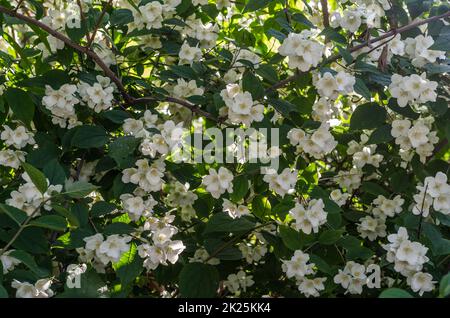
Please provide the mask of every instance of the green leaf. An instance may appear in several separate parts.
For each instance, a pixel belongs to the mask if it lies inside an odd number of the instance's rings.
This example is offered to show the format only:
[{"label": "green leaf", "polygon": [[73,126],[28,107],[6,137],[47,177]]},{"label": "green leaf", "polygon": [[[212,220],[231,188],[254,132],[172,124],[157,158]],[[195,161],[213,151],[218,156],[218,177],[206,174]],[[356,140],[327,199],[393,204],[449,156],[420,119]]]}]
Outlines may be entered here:
[{"label": "green leaf", "polygon": [[98,273],[92,268],[88,268],[85,273],[81,274],[80,283],[80,288],[69,288],[65,283],[65,291],[62,293],[55,296],[57,298],[96,298],[100,297],[99,289],[104,286],[105,286],[105,282],[101,279]]},{"label": "green leaf", "polygon": [[122,234],[129,234],[135,232],[136,230],[134,227],[126,223],[120,222],[116,222],[110,224],[106,226],[103,232],[105,235]]},{"label": "green leaf", "polygon": [[398,106],[396,99],[392,98],[390,98],[388,103],[388,107],[395,112],[409,118],[414,119],[414,120],[419,118],[420,116],[421,115],[413,111],[409,105],[402,107]]},{"label": "green leaf", "polygon": [[267,81],[272,84],[276,83],[279,80],[277,72],[273,66],[266,64],[260,64],[258,68],[255,71],[257,74]]},{"label": "green leaf", "polygon": [[293,104],[287,101],[279,99],[269,98],[271,99],[268,99],[269,104],[273,106],[276,110],[284,116],[288,118],[290,118],[290,113],[293,112],[298,112],[298,111],[297,107]]},{"label": "green leaf", "polygon": [[216,268],[211,265],[199,263],[189,263],[184,266],[179,275],[179,285],[181,297],[192,298],[210,298],[216,296],[217,290],[219,286],[219,274]]},{"label": "green leaf", "polygon": [[272,0],[249,0],[246,5],[243,12],[250,12],[258,10],[263,8],[267,6],[271,1]]},{"label": "green leaf", "polygon": [[366,182],[363,182],[361,187],[363,191],[372,194],[376,196],[381,195],[382,195],[386,197],[390,195],[389,194],[383,187],[378,184],[374,182],[368,181],[364,181]]},{"label": "green leaf", "polygon": [[364,81],[360,78],[356,78],[356,81],[354,87],[355,92],[364,97],[365,99],[370,100],[371,98],[371,93],[369,89],[366,85]]},{"label": "green leaf", "polygon": [[8,294],[6,290],[0,282],[0,298],[8,298]]},{"label": "green leaf", "polygon": [[329,245],[333,244],[339,240],[344,232],[344,230],[326,230],[320,235],[318,241],[320,244]]},{"label": "green leaf", "polygon": [[113,158],[117,164],[119,168],[128,168],[133,166],[136,160],[133,156],[132,156],[136,148],[140,144],[140,140],[131,136],[123,136],[125,137],[120,137],[110,144],[109,149],[109,156]]},{"label": "green leaf", "polygon": [[30,129],[30,124],[33,119],[35,110],[35,105],[33,101],[29,95],[23,90],[17,88],[9,87],[4,94],[4,95],[9,106],[14,115],[15,118],[21,121]]},{"label": "green leaf", "polygon": [[249,189],[249,181],[247,176],[243,175],[234,178],[233,183],[233,191],[230,195],[230,199],[235,202],[238,202],[243,199],[246,195]]},{"label": "green leaf", "polygon": [[386,124],[374,130],[371,134],[368,141],[367,140],[367,144],[382,144],[387,143],[393,140],[394,139],[392,135],[391,134],[391,128],[392,128],[390,124]]},{"label": "green leaf", "polygon": [[122,256],[118,264],[114,264],[114,268],[120,280],[122,287],[122,291],[126,287],[132,284],[136,278],[140,275],[143,270],[143,260],[136,253],[137,249],[135,244],[132,244],[129,251]]},{"label": "green leaf", "polygon": [[252,211],[254,215],[262,219],[265,218],[269,217],[271,213],[271,205],[267,197],[265,197],[262,195],[256,195],[253,200],[252,203]]},{"label": "green leaf", "polygon": [[385,290],[380,293],[379,298],[414,298],[413,296],[406,291],[402,289],[396,288],[390,288]]},{"label": "green leaf", "polygon": [[314,24],[307,19],[302,13],[296,13],[292,15],[292,20],[293,20],[299,23],[311,28],[315,28]]},{"label": "green leaf", "polygon": [[97,126],[88,125],[84,125],[75,128],[75,132],[71,140],[71,146],[80,148],[84,149],[93,148],[99,148],[104,146],[108,141],[108,135],[104,128]]},{"label": "green leaf", "polygon": [[303,248],[305,243],[302,239],[302,235],[297,231],[291,228],[286,226],[280,225],[279,228],[279,235],[281,238],[285,246],[294,251],[298,250]]},{"label": "green leaf", "polygon": [[91,184],[85,181],[77,181],[72,183],[66,182],[65,187],[65,192],[62,193],[65,194],[73,198],[83,198],[90,194],[93,191],[98,188],[98,187]]},{"label": "green leaf", "polygon": [[59,184],[63,185],[66,179],[66,175],[65,171],[63,167],[58,161],[57,159],[53,159],[45,165],[43,169],[43,172],[48,179],[50,183],[50,184],[57,185]]},{"label": "green leaf", "polygon": [[119,124],[123,124],[124,120],[130,118],[130,114],[124,111],[120,110],[109,110],[111,111],[106,111],[101,113],[101,116],[109,120],[114,123]]},{"label": "green leaf", "polygon": [[223,260],[239,260],[243,258],[242,252],[237,248],[233,246],[228,247],[223,249],[224,245],[228,243],[224,240],[219,238],[209,237],[204,240],[204,244],[205,248],[210,255],[214,253],[214,257]]},{"label": "green leaf", "polygon": [[12,220],[20,226],[27,218],[27,213],[23,211],[12,206],[7,205],[2,203],[0,203],[0,211],[4,213],[9,216]]},{"label": "green leaf", "polygon": [[29,223],[29,226],[34,226],[38,227],[45,228],[61,232],[65,231],[67,227],[67,222],[66,222],[65,218],[62,217],[57,215],[45,215],[37,218],[33,220]]},{"label": "green leaf", "polygon": [[323,31],[319,34],[324,36],[328,39],[334,42],[342,44],[347,44],[347,38],[342,35],[334,29],[330,27],[326,27],[328,28],[323,29]]},{"label": "green leaf", "polygon": [[450,273],[447,273],[441,280],[439,286],[439,297],[443,297],[442,298],[446,297],[450,295]]},{"label": "green leaf", "polygon": [[127,9],[115,9],[111,14],[110,18],[110,22],[112,26],[124,25],[133,22],[133,15],[131,11]]},{"label": "green leaf", "polygon": [[177,75],[184,78],[191,79],[196,79],[198,78],[198,74],[192,69],[192,67],[184,65],[172,65],[171,67],[170,65],[170,70]]},{"label": "green leaf", "polygon": [[370,129],[374,129],[382,126],[385,122],[387,116],[387,112],[384,108],[379,106],[375,103],[368,103],[357,106],[352,115],[350,121],[350,128],[354,130]]},{"label": "green leaf", "polygon": [[11,252],[10,251],[9,256],[13,257],[19,260],[34,273],[38,276],[41,277],[48,277],[49,273],[49,272],[39,267],[38,266],[35,261],[33,257],[29,254],[21,250],[15,250]]},{"label": "green leaf", "polygon": [[449,106],[448,107],[448,103],[445,99],[441,98],[439,98],[434,102],[428,102],[427,104],[431,111],[431,113],[437,117],[444,115],[448,110]]},{"label": "green leaf", "polygon": [[80,226],[80,222],[78,219],[72,212],[65,208],[59,205],[53,204],[52,206],[53,210],[62,216],[66,218],[69,222],[71,226],[78,227]]},{"label": "green leaf", "polygon": [[338,49],[339,53],[345,61],[348,64],[352,63],[353,59],[353,57],[349,51],[343,47],[338,45],[336,46]]},{"label": "green leaf", "polygon": [[258,77],[255,76],[252,72],[248,71],[244,73],[242,80],[242,86],[244,91],[246,91],[250,92],[254,100],[262,98],[264,95],[264,88],[261,82]]},{"label": "green leaf", "polygon": [[28,175],[33,183],[39,191],[43,194],[45,193],[48,187],[47,184],[47,180],[45,176],[41,171],[29,164],[25,162],[21,164],[25,171]]},{"label": "green leaf", "polygon": [[255,227],[255,223],[244,217],[234,219],[224,212],[220,212],[213,215],[206,224],[204,234],[225,232],[226,233],[232,233],[249,231]]},{"label": "green leaf", "polygon": [[102,201],[98,201],[100,202],[96,202],[92,207],[90,212],[92,217],[99,217],[110,213],[116,209],[117,209],[116,205],[113,204],[108,202]]}]

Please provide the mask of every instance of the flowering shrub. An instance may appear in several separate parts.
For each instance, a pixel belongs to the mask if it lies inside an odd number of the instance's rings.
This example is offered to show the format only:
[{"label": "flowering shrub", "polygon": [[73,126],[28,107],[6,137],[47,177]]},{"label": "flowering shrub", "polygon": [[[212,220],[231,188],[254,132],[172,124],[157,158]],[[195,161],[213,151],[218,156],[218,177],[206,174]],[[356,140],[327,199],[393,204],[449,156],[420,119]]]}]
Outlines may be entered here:
[{"label": "flowering shrub", "polygon": [[450,7],[444,1],[394,0],[269,1],[265,0],[76,0],[0,0],[0,120],[2,125],[0,148],[0,297],[308,297],[447,297],[450,293],[450,161],[449,61]]}]

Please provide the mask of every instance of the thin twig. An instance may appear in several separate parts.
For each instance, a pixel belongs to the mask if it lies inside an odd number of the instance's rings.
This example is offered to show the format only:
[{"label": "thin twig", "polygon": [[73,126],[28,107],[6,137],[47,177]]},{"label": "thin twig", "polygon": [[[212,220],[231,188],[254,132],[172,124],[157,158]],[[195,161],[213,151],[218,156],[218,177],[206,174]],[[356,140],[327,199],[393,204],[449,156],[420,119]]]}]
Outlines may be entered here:
[{"label": "thin twig", "polygon": [[3,248],[0,252],[0,256],[4,254],[8,249],[17,239],[25,228],[26,228],[28,224],[33,218],[40,210],[50,198],[47,198],[36,208],[35,209],[20,226],[18,230],[11,239]]},{"label": "thin twig", "polygon": [[112,2],[112,0],[109,0],[108,4],[104,7],[95,25],[94,29],[88,42],[86,46],[89,48],[94,40],[97,32],[101,24],[106,13],[108,5],[109,6],[111,6]]},{"label": "thin twig", "polygon": [[424,197],[423,198],[421,207],[419,223],[418,227],[417,238],[420,239],[421,229],[422,228],[423,212],[426,197],[428,186],[428,182],[425,187],[424,193]]}]

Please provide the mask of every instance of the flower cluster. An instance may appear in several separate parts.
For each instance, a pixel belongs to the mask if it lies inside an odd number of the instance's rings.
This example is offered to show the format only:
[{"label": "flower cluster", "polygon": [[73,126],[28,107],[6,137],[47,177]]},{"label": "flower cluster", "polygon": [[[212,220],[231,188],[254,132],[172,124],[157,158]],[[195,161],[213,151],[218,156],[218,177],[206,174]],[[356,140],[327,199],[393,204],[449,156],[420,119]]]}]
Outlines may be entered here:
[{"label": "flower cluster", "polygon": [[153,244],[147,243],[138,246],[137,250],[140,257],[144,259],[144,267],[150,270],[156,269],[160,264],[164,265],[168,265],[168,263],[175,264],[178,260],[179,256],[186,247],[181,240],[172,240],[172,238],[179,230],[171,224],[176,219],[174,215],[167,214],[161,218],[149,217],[143,226],[142,231],[149,231],[148,237],[152,240]]},{"label": "flower cluster", "polygon": [[279,174],[274,171],[270,170],[264,175],[263,180],[269,184],[269,189],[273,191],[279,195],[283,197],[287,194],[293,194],[295,191],[295,186],[297,182],[298,171],[289,169],[290,168],[286,168]]},{"label": "flower cluster", "polygon": [[293,228],[298,231],[300,230],[308,235],[312,232],[317,233],[320,225],[322,225],[326,222],[327,218],[327,213],[324,209],[325,205],[322,199],[314,199],[310,200],[307,207],[299,203],[296,203],[295,207],[289,211],[289,215],[294,219]]},{"label": "flower cluster", "polygon": [[306,276],[315,275],[315,264],[309,262],[310,258],[309,254],[305,253],[300,250],[296,250],[294,254],[290,260],[282,260],[282,269],[286,274],[287,278],[294,278],[296,281],[298,286],[298,290],[307,297],[311,296],[316,297],[320,296],[320,291],[325,289],[323,284],[326,280],[326,278],[307,278]]},{"label": "flower cluster", "polygon": [[298,69],[303,72],[308,71],[312,67],[316,67],[322,59],[324,50],[324,46],[318,42],[311,39],[312,35],[310,31],[305,30],[300,33],[291,33],[284,40],[278,51],[281,56],[288,56],[288,66],[293,69]]},{"label": "flower cluster", "polygon": [[450,185],[448,184],[448,180],[447,175],[442,172],[438,172],[434,177],[430,176],[425,178],[423,186],[417,186],[418,193],[413,196],[415,203],[412,209],[413,214],[422,216],[426,218],[430,213],[430,209],[432,206],[434,210],[442,213],[446,215],[450,215]]},{"label": "flower cluster", "polygon": [[431,127],[434,120],[431,116],[427,118],[420,118],[413,122],[407,119],[397,119],[392,122],[391,134],[395,139],[395,143],[399,145],[401,150],[400,153],[401,158],[405,161],[410,161],[416,152],[419,156],[421,162],[426,162],[426,160],[432,153],[434,149],[434,145],[439,141],[435,131],[431,131]]},{"label": "flower cluster", "polygon": [[250,92],[242,91],[239,85],[235,84],[228,84],[226,88],[222,90],[220,94],[226,105],[225,109],[220,112],[227,113],[228,119],[231,123],[241,123],[249,127],[253,121],[260,122],[263,118],[264,108],[263,104],[255,103]]},{"label": "flower cluster", "polygon": [[145,159],[139,159],[136,163],[136,168],[128,168],[123,170],[122,182],[127,183],[132,183],[138,185],[143,191],[150,192],[155,192],[161,190],[164,183],[163,176],[164,176],[165,166],[164,162],[160,161],[155,161],[151,164]]},{"label": "flower cluster", "polygon": [[398,74],[393,74],[391,78],[391,83],[389,86],[389,90],[393,98],[396,98],[397,102],[400,107],[404,107],[408,104],[423,104],[430,101],[436,101],[437,95],[436,91],[438,84],[437,82],[428,80],[425,73],[420,74],[422,75],[413,74],[409,76],[402,76]]},{"label": "flower cluster", "polygon": [[28,282],[21,282],[15,279],[14,279],[10,286],[16,289],[16,295],[15,293],[16,298],[51,298],[54,294],[53,290],[50,288],[52,284],[52,279],[43,279],[37,280],[34,285]]},{"label": "flower cluster", "polygon": [[364,265],[357,263],[353,261],[348,261],[345,266],[343,270],[339,269],[338,274],[334,276],[334,283],[341,285],[345,290],[346,288],[346,293],[355,294],[361,294],[363,290],[363,286],[367,284],[366,268]]},{"label": "flower cluster", "polygon": [[86,241],[85,247],[76,248],[79,255],[80,262],[92,263],[100,272],[104,267],[110,263],[117,263],[123,254],[129,251],[131,238],[130,236],[125,236],[114,234],[106,237],[106,240],[101,233],[94,234],[96,235],[86,237],[82,240]]},{"label": "flower cluster", "polygon": [[418,242],[413,242],[408,239],[409,237],[406,228],[400,227],[398,230],[397,234],[392,234],[388,235],[388,244],[383,245],[383,247],[387,252],[386,258],[389,263],[394,263],[394,270],[406,277],[410,277],[423,269],[423,265],[429,261],[429,259],[426,255],[428,248]]},{"label": "flower cluster", "polygon": [[412,60],[412,64],[417,67],[422,67],[428,63],[435,63],[437,59],[446,59],[445,51],[433,50],[429,48],[434,44],[434,39],[430,36],[425,36],[420,34],[413,38],[406,38],[404,42],[405,42],[405,52],[410,59]]},{"label": "flower cluster", "polygon": [[317,78],[315,78],[315,86],[320,96],[329,98],[334,100],[341,94],[351,94],[355,85],[356,81],[355,77],[349,74],[344,71],[341,71],[334,75],[330,72],[326,72],[323,74],[318,74]]},{"label": "flower cluster", "polygon": [[317,159],[321,159],[325,155],[329,153],[336,147],[337,143],[333,136],[330,132],[330,128],[328,124],[322,123],[320,127],[311,134],[308,134],[303,130],[299,128],[294,128],[289,131],[287,136],[293,146],[297,146],[297,152],[300,153],[303,151],[307,153]]},{"label": "flower cluster", "polygon": [[112,106],[112,102],[114,97],[113,93],[115,88],[115,84],[111,83],[111,80],[107,77],[96,75],[97,82],[91,85],[83,82],[80,83],[77,88],[82,100],[86,103],[88,107],[92,109],[98,113],[101,111],[108,110]]},{"label": "flower cluster", "polygon": [[250,212],[247,206],[241,204],[237,205],[230,201],[231,200],[223,199],[223,203],[222,207],[224,212],[228,213],[229,216],[234,219],[242,217],[244,215],[248,215],[251,213]]},{"label": "flower cluster", "polygon": [[43,97],[42,102],[45,107],[51,112],[52,116],[52,122],[58,125],[63,128],[71,128],[77,125],[81,124],[78,120],[75,110],[74,106],[80,102],[78,98],[74,95],[77,90],[77,86],[70,84],[65,84],[56,90],[47,84],[46,89],[46,96]]},{"label": "flower cluster", "polygon": [[4,142],[6,146],[12,146],[16,148],[16,149],[20,149],[24,148],[28,144],[32,145],[35,144],[34,135],[33,133],[28,131],[24,126],[18,126],[14,129],[11,129],[8,125],[3,125],[3,129],[4,129],[1,133],[0,137]]},{"label": "flower cluster", "polygon": [[227,276],[227,278],[224,282],[224,285],[231,293],[236,294],[240,292],[241,290],[245,292],[247,288],[252,286],[255,282],[253,280],[253,276],[251,275],[247,275],[242,269],[235,274],[234,273]]},{"label": "flower cluster", "polygon": [[48,180],[46,179],[48,187],[45,193],[41,193],[34,183],[32,181],[25,171],[21,176],[25,183],[20,185],[17,190],[12,191],[10,194],[10,198],[5,201],[5,203],[11,206],[15,207],[24,211],[30,216],[36,217],[40,215],[40,209],[42,205],[45,210],[51,210],[51,200],[52,194],[61,192],[62,188],[62,185],[50,185]]},{"label": "flower cluster", "polygon": [[131,220],[136,221],[142,217],[146,217],[151,216],[152,212],[153,212],[153,208],[157,203],[150,194],[146,200],[139,196],[134,196],[130,194],[124,194],[120,196],[123,204],[123,208],[128,214]]},{"label": "flower cluster", "polygon": [[224,167],[221,167],[217,170],[210,168],[209,171],[209,175],[204,176],[202,182],[208,192],[210,192],[213,197],[217,199],[223,194],[228,191],[228,193],[233,193],[233,184],[232,182],[234,177],[231,171]]}]

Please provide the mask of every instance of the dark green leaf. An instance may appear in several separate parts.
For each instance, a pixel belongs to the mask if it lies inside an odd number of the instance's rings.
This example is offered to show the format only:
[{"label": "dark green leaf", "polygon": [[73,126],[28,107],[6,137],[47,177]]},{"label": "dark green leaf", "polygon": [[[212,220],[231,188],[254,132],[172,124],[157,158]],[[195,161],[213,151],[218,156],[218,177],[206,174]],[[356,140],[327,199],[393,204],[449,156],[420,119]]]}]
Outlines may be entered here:
[{"label": "dark green leaf", "polygon": [[350,121],[350,128],[354,130],[371,129],[378,128],[384,124],[387,116],[386,110],[375,103],[368,103],[361,105],[357,106],[352,115]]},{"label": "dark green leaf", "polygon": [[37,218],[31,221],[30,220],[29,226],[33,226],[50,229],[56,231],[63,232],[67,228],[67,224],[66,219],[62,217],[57,215],[45,215]]},{"label": "dark green leaf", "polygon": [[216,295],[219,284],[219,274],[217,270],[214,266],[200,263],[190,263],[185,265],[180,273],[179,280],[179,284],[181,297],[194,298],[206,298],[213,297]]},{"label": "dark green leaf", "polygon": [[27,163],[22,163],[22,166],[30,178],[33,183],[36,187],[42,194],[45,193],[48,187],[47,184],[47,180],[45,176],[42,172],[31,165]]}]

